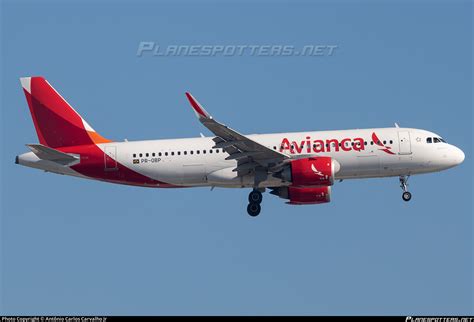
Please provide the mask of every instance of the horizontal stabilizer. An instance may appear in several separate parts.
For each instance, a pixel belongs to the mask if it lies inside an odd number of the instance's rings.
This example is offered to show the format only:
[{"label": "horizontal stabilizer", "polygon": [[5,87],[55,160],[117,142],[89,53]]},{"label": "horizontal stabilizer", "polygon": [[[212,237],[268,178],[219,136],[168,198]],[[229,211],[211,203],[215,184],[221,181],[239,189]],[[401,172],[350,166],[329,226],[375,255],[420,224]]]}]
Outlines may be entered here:
[{"label": "horizontal stabilizer", "polygon": [[58,163],[62,165],[73,165],[70,163],[76,163],[80,160],[79,156],[75,155],[68,154],[46,146],[39,144],[27,144],[26,146],[40,159],[54,162]]}]

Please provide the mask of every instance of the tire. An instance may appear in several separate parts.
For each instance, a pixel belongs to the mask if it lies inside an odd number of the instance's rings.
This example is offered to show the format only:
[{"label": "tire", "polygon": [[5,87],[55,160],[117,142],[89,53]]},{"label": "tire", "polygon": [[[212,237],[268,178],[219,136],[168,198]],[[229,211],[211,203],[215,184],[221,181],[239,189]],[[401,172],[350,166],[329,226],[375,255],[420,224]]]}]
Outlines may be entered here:
[{"label": "tire", "polygon": [[259,215],[261,210],[261,208],[260,204],[256,203],[250,203],[247,208],[247,211],[250,216],[255,217]]},{"label": "tire", "polygon": [[251,191],[248,197],[249,203],[255,203],[260,204],[262,201],[263,197],[261,192],[257,190],[252,190],[254,191]]},{"label": "tire", "polygon": [[402,194],[402,199],[407,202],[411,200],[412,196],[410,192],[407,191]]}]

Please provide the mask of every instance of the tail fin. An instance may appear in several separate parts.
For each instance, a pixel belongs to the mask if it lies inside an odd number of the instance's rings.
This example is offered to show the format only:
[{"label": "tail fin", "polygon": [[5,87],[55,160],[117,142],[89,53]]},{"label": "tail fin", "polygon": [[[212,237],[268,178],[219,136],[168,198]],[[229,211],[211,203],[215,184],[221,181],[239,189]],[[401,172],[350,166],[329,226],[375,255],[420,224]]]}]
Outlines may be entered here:
[{"label": "tail fin", "polygon": [[29,107],[36,130],[40,143],[46,146],[54,148],[60,147],[102,143],[111,142],[97,133],[92,128],[66,101],[43,77],[25,77],[20,79]]}]

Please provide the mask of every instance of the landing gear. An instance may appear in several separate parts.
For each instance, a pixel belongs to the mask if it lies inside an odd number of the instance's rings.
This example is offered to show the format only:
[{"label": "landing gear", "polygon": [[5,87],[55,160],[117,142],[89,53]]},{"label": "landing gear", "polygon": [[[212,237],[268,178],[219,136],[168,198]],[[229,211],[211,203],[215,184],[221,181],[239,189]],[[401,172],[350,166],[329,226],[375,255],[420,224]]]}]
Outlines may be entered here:
[{"label": "landing gear", "polygon": [[403,190],[402,199],[407,202],[411,200],[412,195],[411,194],[408,190],[408,185],[407,183],[409,176],[400,176],[399,181],[400,179],[400,186],[402,189]]},{"label": "landing gear", "polygon": [[258,190],[254,189],[254,190],[250,192],[249,197],[248,195],[249,204],[247,208],[247,211],[250,216],[254,217],[259,215],[261,210],[261,206],[262,198],[263,200],[262,193]]},{"label": "landing gear", "polygon": [[412,197],[410,192],[407,191],[402,194],[402,199],[405,201],[410,201],[411,197]]},{"label": "landing gear", "polygon": [[247,206],[247,211],[250,216],[255,217],[259,215],[261,210],[261,208],[260,204],[256,203],[249,203],[248,208]]},{"label": "landing gear", "polygon": [[252,190],[254,191],[251,191],[248,197],[249,203],[255,203],[260,204],[262,201],[263,197],[261,192],[257,190]]}]

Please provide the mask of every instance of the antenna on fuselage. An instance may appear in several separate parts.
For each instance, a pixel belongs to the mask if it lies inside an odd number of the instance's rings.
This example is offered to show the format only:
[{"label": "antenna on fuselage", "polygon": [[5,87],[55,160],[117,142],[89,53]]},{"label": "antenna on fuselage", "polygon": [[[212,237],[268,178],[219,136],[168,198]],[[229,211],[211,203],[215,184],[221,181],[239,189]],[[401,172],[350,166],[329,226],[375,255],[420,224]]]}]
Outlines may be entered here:
[{"label": "antenna on fuselage", "polygon": [[396,128],[399,128],[399,124],[395,122],[394,124]]}]

